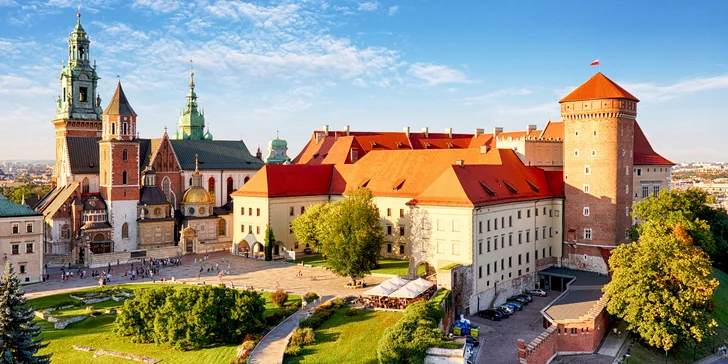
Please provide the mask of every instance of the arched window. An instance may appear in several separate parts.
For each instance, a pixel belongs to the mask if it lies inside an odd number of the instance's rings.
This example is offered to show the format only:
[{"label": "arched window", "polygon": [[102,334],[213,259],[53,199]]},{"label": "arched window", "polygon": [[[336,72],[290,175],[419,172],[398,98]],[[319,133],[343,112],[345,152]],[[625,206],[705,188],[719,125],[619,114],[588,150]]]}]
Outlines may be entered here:
[{"label": "arched window", "polygon": [[171,182],[169,178],[170,177],[165,176],[162,181],[162,190],[167,198],[168,202],[172,203],[171,193]]},{"label": "arched window", "polygon": [[61,228],[61,239],[70,239],[70,227],[68,224],[64,224]]},{"label": "arched window", "polygon": [[249,175],[248,177],[247,175],[244,180],[244,184],[248,182],[250,179]]},{"label": "arched window", "polygon": [[214,193],[215,189],[215,181],[214,177],[210,177],[208,181],[208,192],[213,193]]},{"label": "arched window", "polygon": [[225,236],[226,234],[226,221],[222,218],[218,220],[217,231],[217,235],[220,236]]},{"label": "arched window", "polygon": [[128,180],[128,175],[126,169],[122,174],[122,184],[125,185],[127,184]]},{"label": "arched window", "polygon": [[123,124],[123,135],[128,135],[128,125],[125,121]]},{"label": "arched window", "polygon": [[85,177],[82,182],[82,193],[89,193],[89,181],[87,177]]},{"label": "arched window", "polygon": [[122,238],[129,238],[129,230],[128,223],[124,223],[121,228],[121,232]]},{"label": "arched window", "polygon": [[122,154],[123,160],[124,161],[128,161],[128,150],[126,149],[124,149]]},{"label": "arched window", "polygon": [[231,201],[231,196],[230,196],[233,191],[233,179],[232,177],[228,177],[227,182],[227,200],[228,202]]},{"label": "arched window", "polygon": [[112,136],[114,134],[116,134],[116,129],[115,124],[113,121],[111,124],[111,132]]}]

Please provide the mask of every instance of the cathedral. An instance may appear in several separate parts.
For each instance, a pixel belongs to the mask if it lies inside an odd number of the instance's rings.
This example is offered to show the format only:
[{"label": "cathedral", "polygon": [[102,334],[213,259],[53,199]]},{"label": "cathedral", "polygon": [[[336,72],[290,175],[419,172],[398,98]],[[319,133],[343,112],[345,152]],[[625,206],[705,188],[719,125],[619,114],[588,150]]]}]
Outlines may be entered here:
[{"label": "cathedral", "polygon": [[176,131],[170,136],[165,128],[160,138],[142,139],[137,130],[137,116],[120,83],[105,108],[97,91],[98,77],[96,61],[91,62],[89,37],[81,24],[81,15],[68,40],[68,60],[63,62],[60,76],[61,94],[56,100],[55,130],[56,164],[53,176],[53,190],[34,207],[44,218],[44,232],[45,262],[50,266],[68,263],[94,267],[146,257],[157,258],[225,249],[229,249],[232,241],[232,204],[230,194],[243,185],[264,165],[260,150],[253,157],[242,140],[214,140],[209,130],[205,130],[205,113],[198,108],[193,72],[190,72],[189,89]]}]

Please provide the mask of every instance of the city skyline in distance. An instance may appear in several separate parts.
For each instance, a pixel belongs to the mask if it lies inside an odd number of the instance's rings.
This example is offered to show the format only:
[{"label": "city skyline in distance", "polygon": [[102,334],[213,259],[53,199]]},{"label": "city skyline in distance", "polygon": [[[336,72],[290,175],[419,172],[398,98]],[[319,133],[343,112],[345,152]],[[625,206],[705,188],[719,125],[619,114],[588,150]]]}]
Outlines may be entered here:
[{"label": "city skyline in distance", "polygon": [[[658,5],[657,1],[601,7],[598,3],[575,6],[532,3],[527,6],[470,3],[457,5],[425,2],[282,2],[266,5],[244,2],[151,2],[138,0],[131,3],[90,1],[81,7],[82,21],[91,39],[91,58],[98,63],[99,91],[104,107],[110,98],[119,75],[130,102],[139,115],[139,131],[142,138],[159,138],[164,127],[174,131],[188,89],[190,58],[194,61],[196,89],[210,132],[218,139],[243,139],[253,154],[259,143],[264,154],[277,129],[288,142],[292,159],[308,141],[312,131],[328,124],[331,129],[401,131],[406,125],[416,131],[425,126],[438,133],[450,127],[461,133],[472,133],[475,128],[521,130],[529,123],[543,127],[548,119],[560,120],[558,100],[599,70],[588,65],[598,57],[602,72],[640,99],[638,119],[654,148],[671,161],[719,161],[728,149],[721,141],[727,129],[720,119],[728,110],[728,63],[719,8],[727,7],[719,2],[698,9],[687,4]],[[55,3],[24,7],[14,0],[0,3],[9,20],[1,25],[0,49],[8,56],[0,65],[0,100],[6,132],[0,135],[0,155],[4,159],[50,159],[54,153],[53,120],[61,61],[67,59],[67,35],[76,23],[76,4]]]}]

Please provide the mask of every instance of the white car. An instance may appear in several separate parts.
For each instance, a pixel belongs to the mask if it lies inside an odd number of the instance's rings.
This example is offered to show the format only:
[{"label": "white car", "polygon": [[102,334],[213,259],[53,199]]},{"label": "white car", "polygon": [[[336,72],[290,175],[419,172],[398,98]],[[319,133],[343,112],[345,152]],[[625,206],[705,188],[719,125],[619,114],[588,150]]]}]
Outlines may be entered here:
[{"label": "white car", "polygon": [[532,290],[528,290],[527,292],[530,294],[534,296],[537,296],[546,297],[547,295],[546,291],[542,289],[536,289]]},{"label": "white car", "polygon": [[514,313],[514,309],[511,307],[507,305],[502,305],[497,307],[506,310],[509,314],[513,314]]}]

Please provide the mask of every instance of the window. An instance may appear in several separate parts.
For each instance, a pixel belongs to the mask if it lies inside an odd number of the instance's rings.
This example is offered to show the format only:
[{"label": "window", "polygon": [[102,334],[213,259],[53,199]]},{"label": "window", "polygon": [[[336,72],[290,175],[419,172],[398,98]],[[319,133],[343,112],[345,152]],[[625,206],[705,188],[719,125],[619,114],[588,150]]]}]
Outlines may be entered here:
[{"label": "window", "polygon": [[519,231],[518,234],[518,244],[522,244],[522,231]]},{"label": "window", "polygon": [[171,195],[171,182],[169,178],[165,176],[162,182],[162,189],[168,201],[172,202]]},{"label": "window", "polygon": [[629,185],[625,185],[625,190],[626,194],[629,194]]},{"label": "window", "polygon": [[577,149],[578,150],[574,150],[574,156],[577,156],[578,158],[579,154],[579,150]]},{"label": "window", "polygon": [[460,230],[459,225],[459,221],[457,220],[453,220],[452,223],[452,231],[455,232],[459,232]]},{"label": "window", "polygon": [[256,216],[260,216],[260,208],[256,208]]},{"label": "window", "polygon": [[588,207],[584,207],[583,210],[583,215],[586,216],[590,216],[590,208]]},{"label": "window", "polygon": [[625,213],[627,217],[629,216],[629,212],[630,208],[628,207],[625,208]]},{"label": "window", "polygon": [[491,250],[491,240],[489,237],[487,240],[487,252],[490,252]]},{"label": "window", "polygon": [[258,225],[256,225],[256,234],[260,234],[260,226]]},{"label": "window", "polygon": [[513,233],[509,233],[509,239],[508,237],[509,246],[512,246],[512,241]]},{"label": "window", "polygon": [[538,241],[539,239],[539,230],[537,229],[535,229],[535,240]]},{"label": "window", "polygon": [[505,228],[505,217],[501,217],[501,227],[504,228]]},{"label": "window", "polygon": [[129,228],[128,223],[124,223],[121,228],[121,237],[124,238],[129,238]]},{"label": "window", "polygon": [[405,216],[404,211],[404,209],[400,209],[400,217],[404,217]]},{"label": "window", "polygon": [[245,208],[243,207],[242,206],[240,212],[243,217],[245,214]]},{"label": "window", "polygon": [[535,216],[539,216],[539,212],[538,208],[534,208]]},{"label": "window", "polygon": [[208,180],[208,191],[212,193],[214,193],[215,187],[215,181],[214,177],[210,177]]},{"label": "window", "polygon": [[659,184],[655,184],[654,186],[653,184],[653,195],[656,196],[659,194],[660,190],[660,186]]},{"label": "window", "polygon": [[454,255],[458,255],[460,254],[459,249],[459,242],[453,242],[452,245],[452,254]]},{"label": "window", "polygon": [[89,193],[89,181],[87,177],[85,177],[82,182],[82,193]]},{"label": "window", "polygon": [[488,263],[486,267],[486,271],[487,275],[490,275],[491,274],[490,269],[490,263]]},{"label": "window", "polygon": [[482,278],[482,266],[479,266],[478,269],[478,277],[479,279]]},{"label": "window", "polygon": [[584,229],[584,239],[587,240],[591,240],[592,238],[592,230],[591,228],[588,228]]},{"label": "window", "polygon": [[517,213],[517,218],[520,219],[521,219],[521,213],[520,209]]},{"label": "window", "polygon": [[399,247],[399,254],[402,255],[404,254],[405,246],[400,244]]},{"label": "window", "polygon": [[12,226],[12,234],[19,234],[19,223],[13,223]]},{"label": "window", "polygon": [[638,168],[636,171],[637,176],[641,176],[641,168]]},{"label": "window", "polygon": [[527,218],[530,218],[531,216],[531,210],[529,209],[525,211],[527,212]]},{"label": "window", "polygon": [[526,243],[529,243],[530,241],[530,230],[527,230],[526,233]]},{"label": "window", "polygon": [[535,250],[535,260],[538,260],[538,252],[539,251]]},{"label": "window", "polygon": [[545,258],[546,256],[545,248],[542,248],[542,258]]},{"label": "window", "polygon": [[252,225],[248,225],[248,233],[252,234],[253,228],[252,230]]},{"label": "window", "polygon": [[586,175],[590,174],[590,166],[586,165],[584,168],[584,174]]},{"label": "window", "polygon": [[505,234],[502,234],[501,237],[501,248],[504,248],[505,246]]},{"label": "window", "polygon": [[251,216],[252,216],[252,208],[248,208],[248,215]]},{"label": "window", "polygon": [[494,239],[494,250],[498,250],[498,236],[495,236]]},{"label": "window", "polygon": [[128,135],[129,133],[128,123],[126,122],[123,123],[123,129],[122,127],[123,132],[122,135]]},{"label": "window", "polygon": [[542,236],[545,240],[546,236],[546,229],[545,225],[542,229]]},{"label": "window", "polygon": [[552,231],[552,227],[549,227],[549,237],[552,237],[553,236]]},{"label": "window", "polygon": [[528,264],[530,261],[530,252],[527,252],[526,255],[526,263]]},{"label": "window", "polygon": [[227,201],[232,201],[231,194],[233,193],[234,189],[234,182],[232,177],[228,177],[226,181],[227,193]]},{"label": "window", "polygon": [[244,233],[245,231],[244,227],[245,229],[245,226],[243,225],[239,226],[241,227],[241,233]]},{"label": "window", "polygon": [[24,274],[28,273],[26,271],[26,266],[24,265],[20,265],[20,274]]},{"label": "window", "polygon": [[592,150],[591,153],[591,154],[593,157],[597,155],[597,154],[596,150]]},{"label": "window", "polygon": [[11,247],[11,253],[12,255],[16,255],[19,254],[19,244],[12,244]]},{"label": "window", "polygon": [[392,230],[393,232],[392,226],[391,224],[387,224],[387,235],[392,235]]},{"label": "window", "polygon": [[33,231],[33,224],[31,223],[26,223],[26,233],[32,233]]},{"label": "window", "polygon": [[393,244],[389,243],[387,245],[387,253],[391,253],[392,251],[392,245]]},{"label": "window", "polygon": [[88,88],[86,87],[79,87],[79,102],[87,102],[88,98]]},{"label": "window", "polygon": [[128,174],[126,170],[124,170],[122,174],[122,184],[125,185],[128,183]]},{"label": "window", "polygon": [[404,225],[400,225],[399,228],[399,234],[400,236],[404,236],[405,234],[405,227]]},{"label": "window", "polygon": [[66,224],[64,224],[61,228],[61,239],[69,239],[70,237],[70,225]]},{"label": "window", "polygon": [[557,217],[559,217],[560,212],[558,211],[560,210],[555,210],[554,212],[554,216]]},{"label": "window", "polygon": [[481,255],[482,255],[483,242],[482,239],[478,241],[478,254]]},{"label": "window", "polygon": [[508,263],[509,268],[512,268],[512,256],[510,256],[508,262],[509,260],[509,265]]},{"label": "window", "polygon": [[33,243],[26,243],[26,253],[33,253]]},{"label": "window", "polygon": [[479,221],[478,223],[478,227],[479,233],[482,233],[483,231],[482,225],[482,221]]},{"label": "window", "polygon": [[649,196],[649,185],[647,184],[643,184],[642,187],[642,198],[645,198]]},{"label": "window", "polygon": [[391,208],[387,208],[387,215],[388,217],[391,216]]},{"label": "window", "polygon": [[303,214],[304,214],[305,210],[305,206],[301,206],[300,213]]},{"label": "window", "polygon": [[630,229],[626,229],[625,232],[625,239],[629,241],[630,239]]},{"label": "window", "polygon": [[498,219],[496,218],[492,221],[494,221],[494,230],[498,230]]},{"label": "window", "polygon": [[543,207],[543,214],[545,217],[546,213],[546,207]]},{"label": "window", "polygon": [[111,134],[116,134],[116,123],[112,122],[111,125]]},{"label": "window", "polygon": [[444,241],[438,240],[437,243],[437,253],[439,254],[443,254],[444,252]]},{"label": "window", "polygon": [[221,219],[218,220],[217,229],[217,235],[220,236],[225,236],[226,234],[226,220],[225,220],[221,218]]},{"label": "window", "polygon": [[513,215],[509,216],[509,227],[512,227],[512,216]]},{"label": "window", "polygon": [[628,177],[629,173],[629,166],[625,166],[625,173]]},{"label": "window", "polygon": [[122,157],[123,161],[128,161],[128,150],[126,149],[124,149],[122,153]]},{"label": "window", "polygon": [[[522,265],[522,254],[519,254],[518,257],[518,264],[519,266]],[[520,276],[520,272],[519,270],[519,274]]]},{"label": "window", "polygon": [[289,216],[293,216],[295,215],[294,208],[292,205],[290,208],[289,206]]},{"label": "window", "polygon": [[493,269],[494,273],[497,273],[498,271],[498,265],[497,261],[493,263]]},{"label": "window", "polygon": [[585,184],[584,186],[583,184],[583,189],[584,193],[590,193],[590,186]]},{"label": "window", "polygon": [[487,220],[487,231],[491,231],[491,221],[489,220]]},{"label": "window", "polygon": [[505,264],[504,265],[505,260],[503,257],[501,260],[501,270],[504,270]]},{"label": "window", "polygon": [[549,256],[552,256],[552,247],[549,247]]}]

